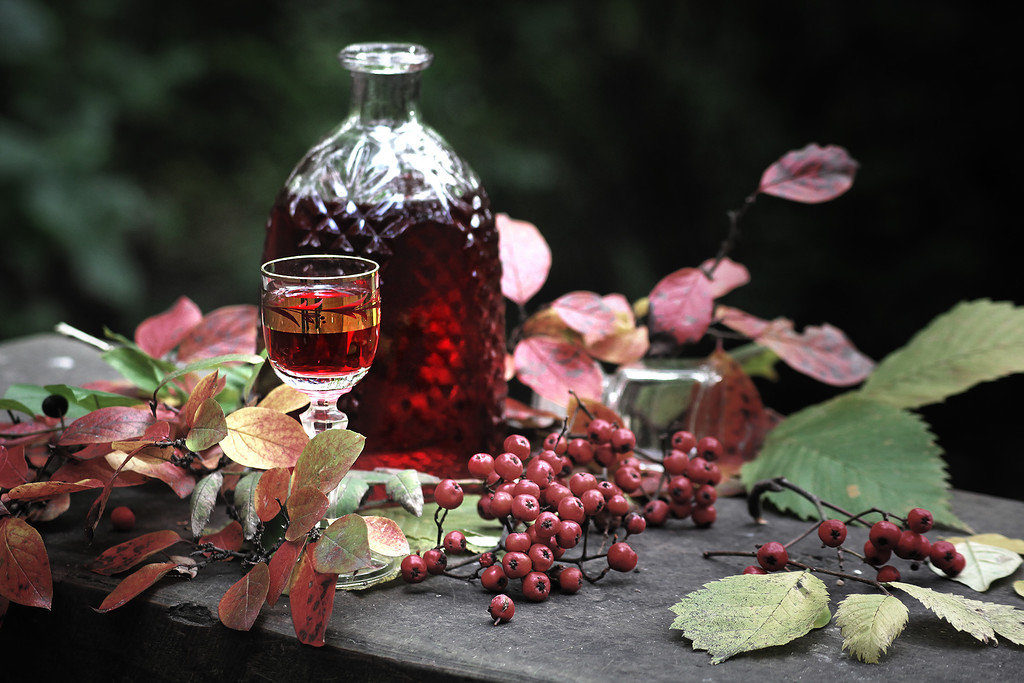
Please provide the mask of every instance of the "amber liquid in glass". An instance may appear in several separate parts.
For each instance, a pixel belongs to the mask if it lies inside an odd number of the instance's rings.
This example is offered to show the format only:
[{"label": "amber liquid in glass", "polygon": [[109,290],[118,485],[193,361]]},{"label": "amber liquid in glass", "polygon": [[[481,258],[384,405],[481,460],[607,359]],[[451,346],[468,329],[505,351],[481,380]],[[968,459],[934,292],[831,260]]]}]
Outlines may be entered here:
[{"label": "amber liquid in glass", "polygon": [[500,290],[500,264],[497,257],[498,238],[486,195],[482,191],[452,202],[433,200],[371,206],[329,202],[282,192],[275,203],[267,227],[264,260],[300,254],[331,253],[362,256],[380,263],[382,317],[378,352],[370,373],[342,400],[341,408],[349,415],[351,428],[367,436],[366,449],[356,465],[361,468],[385,467],[412,468],[444,476],[466,476],[466,459],[475,452],[496,449],[500,443],[502,411],[506,390],[504,379],[504,304]]}]

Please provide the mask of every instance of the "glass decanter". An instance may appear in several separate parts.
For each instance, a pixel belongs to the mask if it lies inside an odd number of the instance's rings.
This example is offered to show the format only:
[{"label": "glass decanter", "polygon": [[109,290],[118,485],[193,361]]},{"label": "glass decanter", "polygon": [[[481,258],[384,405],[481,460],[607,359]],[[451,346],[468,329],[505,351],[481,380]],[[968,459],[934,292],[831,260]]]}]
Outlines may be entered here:
[{"label": "glass decanter", "polygon": [[348,117],[300,160],[277,197],[268,221],[263,261],[300,254],[349,254],[371,259],[380,264],[382,315],[378,352],[372,370],[341,403],[354,428],[368,437],[359,467],[412,468],[444,476],[464,476],[469,455],[499,446],[504,395],[504,301],[501,294],[498,240],[489,200],[476,175],[436,132],[423,123],[417,108],[421,73],[432,61],[431,53],[419,45],[374,43],[352,45],[340,52],[340,61],[352,74],[352,106]]}]

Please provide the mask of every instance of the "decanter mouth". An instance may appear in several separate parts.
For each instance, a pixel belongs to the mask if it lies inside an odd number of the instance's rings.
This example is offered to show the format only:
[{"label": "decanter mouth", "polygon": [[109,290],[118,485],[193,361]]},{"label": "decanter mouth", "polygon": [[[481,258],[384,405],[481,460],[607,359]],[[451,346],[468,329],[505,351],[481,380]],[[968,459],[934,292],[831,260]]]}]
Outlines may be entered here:
[{"label": "decanter mouth", "polygon": [[421,45],[409,43],[395,43],[372,42],[349,45],[337,55],[344,68],[354,72],[376,74],[400,74],[417,72],[427,68],[432,63],[433,55],[428,49]]}]

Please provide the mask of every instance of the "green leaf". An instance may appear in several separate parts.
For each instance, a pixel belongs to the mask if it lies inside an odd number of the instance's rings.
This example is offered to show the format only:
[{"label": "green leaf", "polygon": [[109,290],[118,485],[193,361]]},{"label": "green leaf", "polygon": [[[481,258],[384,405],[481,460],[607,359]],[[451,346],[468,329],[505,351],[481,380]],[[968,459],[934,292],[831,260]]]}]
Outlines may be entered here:
[{"label": "green leaf", "polygon": [[158,390],[169,382],[191,373],[207,369],[218,368],[226,363],[239,362],[253,365],[262,363],[264,357],[254,354],[227,354],[194,361],[170,372],[163,377],[156,388]]},{"label": "green leaf", "polygon": [[62,395],[70,402],[90,411],[106,407],[119,406],[132,406],[145,402],[140,398],[60,384],[45,385],[44,389],[51,393]]},{"label": "green leaf", "polygon": [[421,483],[416,470],[409,469],[401,471],[391,476],[385,484],[385,489],[389,498],[401,504],[404,509],[419,517],[422,513],[424,502]]},{"label": "green leaf", "polygon": [[813,629],[818,629],[823,628],[831,622],[832,614],[827,605],[822,608],[822,609],[813,625]]},{"label": "green leaf", "polygon": [[907,345],[886,357],[877,367],[861,390],[865,396],[900,407],[914,408],[941,401],[949,396],[962,392],[979,383],[992,380],[1024,370],[1024,309],[1005,302],[994,302],[984,299],[959,304],[948,312],[938,317],[913,337]]},{"label": "green leaf", "polygon": [[[475,553],[490,550],[498,543],[487,543],[485,539],[500,539],[502,527],[496,520],[483,520],[478,514],[476,508],[479,496],[466,495],[463,504],[457,508],[449,511],[444,523],[445,530],[462,530],[468,541],[471,537],[484,546],[474,548]],[[405,534],[414,552],[427,550],[436,547],[437,529],[432,515],[416,516],[401,508],[392,507],[374,510],[375,515],[387,517],[396,521]]]},{"label": "green leaf", "polygon": [[706,584],[703,589],[689,594],[670,609],[678,615],[670,628],[682,630],[685,637],[693,641],[693,649],[707,650],[712,657],[712,664],[717,664],[739,653],[785,644],[804,635],[813,629],[829,599],[825,585],[808,571],[778,573],[767,575],[737,575]]},{"label": "green leaf", "polygon": [[0,398],[0,410],[4,410],[17,411],[25,414],[29,416],[35,415],[32,409],[26,406],[19,401],[12,399]]},{"label": "green leaf", "polygon": [[201,535],[212,513],[216,500],[217,495],[223,483],[223,474],[218,471],[207,475],[197,482],[191,496],[190,506],[191,510],[190,527],[193,535],[197,537]]},{"label": "green leaf", "polygon": [[196,411],[192,426],[186,438],[186,447],[193,452],[198,452],[211,447],[226,438],[228,431],[226,420],[223,410],[215,398],[209,398],[202,402]]},{"label": "green leaf", "polygon": [[1005,638],[1018,645],[1024,645],[1024,610],[1020,610],[1007,605],[991,603],[983,603],[984,615],[997,633]]},{"label": "green leaf", "polygon": [[762,377],[774,382],[778,380],[778,374],[775,368],[780,359],[778,355],[770,349],[755,343],[751,343],[730,350],[729,354],[739,363],[746,374],[752,377]]},{"label": "green leaf", "polygon": [[[52,393],[43,387],[29,384],[12,384],[4,394],[4,401],[11,401],[28,409],[30,415],[42,415],[42,401]],[[72,421],[85,415],[90,411],[71,401],[65,419],[67,421]]]},{"label": "green leaf", "polygon": [[1024,597],[1024,580],[1018,580],[1013,583],[1013,588],[1016,593],[1022,597]]},{"label": "green leaf", "polygon": [[234,490],[234,503],[243,531],[244,538],[251,539],[255,534],[259,520],[256,510],[256,488],[263,472],[257,471],[244,475],[238,482]]},{"label": "green leaf", "polygon": [[862,661],[868,663],[878,663],[880,655],[884,652],[905,627],[909,618],[909,611],[901,601],[892,595],[850,595],[840,603],[836,613],[836,622],[840,627],[844,639],[843,648]]},{"label": "green leaf", "polygon": [[[901,515],[915,505],[930,509],[939,524],[963,527],[950,508],[947,478],[940,450],[935,444],[926,424],[916,415],[892,406],[863,399],[853,392],[792,414],[770,433],[759,456],[741,468],[741,479],[748,488],[759,480],[783,476],[792,482],[841,507],[860,510],[875,506]],[[814,504],[794,493],[787,491],[766,496],[776,507],[805,518],[817,517]]]},{"label": "green leaf", "polygon": [[[964,569],[956,576],[950,578],[979,592],[986,592],[995,580],[1011,575],[1023,563],[1020,555],[1013,551],[1005,548],[981,544],[973,541],[965,541],[954,545],[958,551],[963,555],[966,561]],[[941,576],[945,576],[944,572],[929,563],[932,571]]]},{"label": "green leaf", "polygon": [[890,585],[909,594],[942,619],[948,622],[959,631],[965,632],[984,643],[995,641],[994,631],[990,622],[985,618],[983,607],[986,603],[951,594],[942,593],[916,585],[893,581]]},{"label": "green leaf", "polygon": [[328,494],[330,505],[326,514],[327,518],[337,518],[356,511],[362,503],[370,487],[366,480],[359,476],[357,472],[349,472],[335,489]]},{"label": "green leaf", "polygon": [[101,357],[110,366],[119,372],[127,380],[147,393],[151,393],[157,390],[166,373],[174,371],[174,364],[151,357],[133,346],[120,346],[115,349],[104,351]]},{"label": "green leaf", "polygon": [[296,462],[293,476],[295,487],[312,486],[326,493],[333,491],[340,483],[362,451],[365,441],[365,436],[346,429],[331,429],[316,435],[305,445]]},{"label": "green leaf", "polygon": [[367,525],[364,519],[356,514],[348,514],[336,520],[324,531],[315,547],[313,558],[313,565],[317,572],[338,574],[349,573],[368,566],[372,563],[367,533]]}]

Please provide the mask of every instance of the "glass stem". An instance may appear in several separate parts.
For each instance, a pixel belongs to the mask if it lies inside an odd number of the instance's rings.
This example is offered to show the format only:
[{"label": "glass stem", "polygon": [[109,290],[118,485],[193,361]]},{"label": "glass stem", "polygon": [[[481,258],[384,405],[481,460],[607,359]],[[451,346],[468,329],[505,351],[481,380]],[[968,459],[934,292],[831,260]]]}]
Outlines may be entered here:
[{"label": "glass stem", "polygon": [[337,401],[344,392],[321,392],[310,394],[311,402],[309,409],[300,416],[300,420],[307,433],[311,438],[317,434],[334,428],[345,429],[348,424],[348,419],[344,412],[340,411],[337,407]]}]

